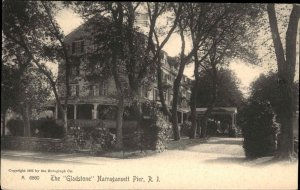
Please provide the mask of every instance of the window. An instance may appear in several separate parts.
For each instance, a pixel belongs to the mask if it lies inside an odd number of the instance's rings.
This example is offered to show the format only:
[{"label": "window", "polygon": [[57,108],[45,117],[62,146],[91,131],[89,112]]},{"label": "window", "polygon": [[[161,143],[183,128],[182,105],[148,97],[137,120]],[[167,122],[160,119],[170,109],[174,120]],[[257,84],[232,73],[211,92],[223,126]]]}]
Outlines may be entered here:
[{"label": "window", "polygon": [[100,83],[99,86],[99,95],[102,96],[106,96],[107,94],[107,81],[104,81]]},{"label": "window", "polygon": [[163,93],[165,101],[167,101],[167,93],[165,92]]},{"label": "window", "polygon": [[167,97],[168,101],[167,101],[170,105],[171,95],[170,90],[167,90]]},{"label": "window", "polygon": [[148,25],[148,14],[138,13],[137,13],[135,22],[137,23],[135,24],[138,24],[142,26],[147,27]]},{"label": "window", "polygon": [[167,75],[168,82],[169,81],[171,81],[171,75]]},{"label": "window", "polygon": [[69,44],[66,44],[66,49],[69,55],[71,53],[71,49]]},{"label": "window", "polygon": [[163,82],[167,82],[168,74],[167,74],[164,72],[162,72],[162,80]]},{"label": "window", "polygon": [[170,75],[170,81],[173,82],[174,80],[174,76],[172,75]]},{"label": "window", "polygon": [[146,99],[149,95],[148,89],[146,88],[144,88],[144,97],[146,97]]},{"label": "window", "polygon": [[186,97],[188,99],[190,99],[190,93],[188,91]]},{"label": "window", "polygon": [[169,79],[169,75],[167,74],[165,74],[165,81],[167,82]]},{"label": "window", "polygon": [[69,86],[70,88],[69,95],[72,97],[79,96],[79,85],[77,84],[73,84]]},{"label": "window", "polygon": [[154,99],[155,101],[159,101],[159,98],[158,89],[155,88],[153,92],[154,92]]},{"label": "window", "polygon": [[79,76],[80,72],[80,65],[78,64],[74,64],[76,65],[71,65],[71,69],[69,70],[71,70],[70,74],[72,77]]},{"label": "window", "polygon": [[146,97],[146,99],[149,95],[148,90],[143,84],[140,89],[140,94],[142,97]]},{"label": "window", "polygon": [[97,85],[89,85],[89,96],[97,96]]},{"label": "window", "polygon": [[84,41],[82,40],[78,41],[76,41],[72,42],[72,54],[79,54],[84,53]]},{"label": "window", "polygon": [[80,65],[78,63],[75,67],[75,72],[76,76],[79,76],[80,74]]}]

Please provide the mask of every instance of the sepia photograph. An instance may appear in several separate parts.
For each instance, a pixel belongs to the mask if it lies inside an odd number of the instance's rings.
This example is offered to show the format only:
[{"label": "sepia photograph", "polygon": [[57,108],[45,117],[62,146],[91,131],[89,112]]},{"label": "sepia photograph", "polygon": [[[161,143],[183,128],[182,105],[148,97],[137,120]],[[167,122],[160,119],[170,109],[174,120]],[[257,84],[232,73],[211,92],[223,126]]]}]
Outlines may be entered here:
[{"label": "sepia photograph", "polygon": [[228,3],[101,1],[46,1],[2,0],[2,7],[1,115],[1,189],[195,189],[298,189],[299,84],[300,40],[300,4]]}]

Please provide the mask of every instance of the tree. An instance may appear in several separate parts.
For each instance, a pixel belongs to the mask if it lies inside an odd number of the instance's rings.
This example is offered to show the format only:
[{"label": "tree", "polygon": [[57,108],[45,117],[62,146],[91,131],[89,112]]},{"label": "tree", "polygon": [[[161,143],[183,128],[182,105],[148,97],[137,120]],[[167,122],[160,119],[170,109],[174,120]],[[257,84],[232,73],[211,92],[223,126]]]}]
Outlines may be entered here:
[{"label": "tree", "polygon": [[[191,103],[192,119],[192,127],[191,138],[195,138],[196,132],[196,103],[195,105],[197,94],[196,87],[199,82],[199,70],[203,69],[209,72],[213,83],[213,97],[204,116],[203,125],[202,123],[203,131],[202,136],[205,137],[206,135],[207,119],[213,109],[217,96],[217,85],[216,81],[218,80],[217,72],[217,68],[225,65],[229,63],[229,61],[235,58],[240,58],[245,60],[250,63],[255,61],[256,56],[253,46],[251,38],[256,31],[255,22],[260,16],[260,7],[256,5],[248,5],[232,4],[228,5],[220,4],[206,7],[211,8],[218,11],[211,16],[217,20],[216,24],[213,25],[209,23],[212,28],[207,34],[207,31],[202,31],[198,32],[193,28],[197,27],[197,22],[191,22],[189,27],[192,35],[193,46],[195,46],[195,36],[200,35],[206,35],[207,37],[203,39],[200,47],[194,53],[193,58],[194,56],[195,67],[194,71],[195,79],[194,85],[192,89]],[[191,10],[203,12],[203,8],[196,8],[190,7]],[[193,18],[193,11],[188,11],[192,13],[189,17]]]},{"label": "tree", "polygon": [[[3,136],[5,133],[5,116],[8,109],[9,109],[21,115],[23,120],[25,131],[24,136],[30,136],[30,120],[32,116],[34,110],[40,111],[44,102],[49,98],[50,94],[46,81],[45,77],[35,68],[31,66],[27,59],[20,52],[15,58],[5,50],[2,59],[3,63],[2,64],[2,91],[3,94],[1,95],[3,102],[1,111],[4,124],[3,125]],[[8,44],[4,44],[6,50]]]},{"label": "tree", "polygon": [[[178,122],[177,109],[179,96],[179,92],[181,81],[186,64],[190,63],[192,57],[202,44],[207,38],[209,33],[218,23],[224,16],[224,12],[218,13],[218,10],[212,8],[210,9],[205,9],[204,13],[200,14],[196,14],[196,13],[189,17],[188,13],[189,13],[190,4],[170,4],[175,18],[174,19],[173,24],[162,44],[168,40],[168,38],[175,30],[177,28],[177,32],[179,33],[181,41],[181,48],[179,56],[177,59],[178,65],[178,71],[177,75],[173,84],[173,92],[172,111],[168,110],[163,94],[164,89],[162,88],[161,71],[161,56],[154,56],[157,67],[157,78],[159,93],[160,101],[164,110],[165,114],[171,118],[174,134],[174,140],[179,140],[180,136],[178,128]],[[186,54],[186,35],[189,31],[188,27],[190,22],[196,23],[197,27],[193,28],[194,34],[198,35],[191,35],[193,39],[194,36],[193,46],[191,50]],[[159,44],[157,30],[153,30],[156,41],[155,40],[156,44]],[[155,52],[154,55],[159,55],[160,51],[160,46],[152,51]],[[219,16],[211,18],[214,14]],[[201,7],[200,3],[195,6]]]},{"label": "tree", "polygon": [[[241,111],[240,117],[242,122],[243,132],[245,139],[245,150],[248,151],[248,154],[257,153],[264,154],[270,152],[267,150],[274,146],[273,143],[270,144],[270,135],[272,136],[276,135],[279,118],[275,114],[282,109],[280,105],[281,98],[280,94],[280,90],[277,85],[277,77],[278,77],[276,73],[268,73],[267,75],[261,74],[258,79],[251,83],[251,92],[250,96],[247,101],[245,108]],[[293,94],[293,98],[297,100],[299,96],[299,83],[294,81],[292,88]],[[296,111],[298,104],[293,104],[293,111]],[[255,150],[257,146],[265,147],[259,150]],[[279,140],[274,136],[271,140],[275,141]]]},{"label": "tree", "polygon": [[[170,8],[170,4],[166,3],[145,3],[143,7],[147,9],[150,21],[149,32],[147,35],[140,33],[134,24],[138,8],[141,3],[114,3],[100,2],[102,3],[94,2],[90,3],[86,2],[75,3],[83,8],[78,7],[74,9],[81,13],[85,16],[83,17],[92,18],[99,13],[103,18],[107,18],[109,20],[107,24],[117,24],[114,30],[105,31],[99,32],[98,40],[98,44],[110,43],[110,46],[101,45],[111,50],[109,55],[113,56],[113,51],[111,48],[116,47],[116,45],[111,45],[113,40],[118,36],[123,48],[118,48],[122,50],[121,55],[117,58],[122,62],[117,65],[123,72],[123,74],[128,76],[130,94],[132,103],[134,107],[137,121],[140,121],[141,117],[141,111],[139,90],[142,85],[146,85],[152,81],[153,76],[155,69],[152,69],[160,66],[161,54],[162,49],[175,29],[177,23],[176,19],[170,30],[167,34],[162,43],[159,43],[158,38],[158,33],[156,29],[157,25],[157,18],[164,13],[168,12]],[[115,7],[115,11],[122,10],[122,14],[123,20],[116,20],[117,16],[113,16],[113,7]],[[119,33],[115,33],[111,31],[118,31]],[[156,40],[156,45],[154,42],[154,37]],[[124,92],[118,93],[124,95]],[[102,69],[106,66],[102,65]],[[113,73],[113,66],[112,68],[111,67]],[[102,31],[97,29],[95,30]]]},{"label": "tree", "polygon": [[[46,62],[58,60],[65,58],[66,63],[69,63],[66,52],[66,48],[62,42],[63,35],[52,15],[53,11],[49,7],[55,8],[55,4],[51,2],[41,2],[33,1],[29,2],[25,1],[3,1],[3,13],[4,17],[3,22],[3,33],[6,40],[13,44],[15,48],[20,47],[20,52],[26,54],[30,63],[36,67],[47,79],[52,89],[59,109],[64,116],[64,125],[67,129],[66,108],[63,108],[56,87],[56,81],[50,69],[46,66]],[[66,83],[68,86],[68,76],[66,73]],[[68,97],[65,97],[66,101],[67,104]]]},{"label": "tree", "polygon": [[[275,73],[269,73],[266,75],[263,74],[251,84],[251,89],[250,87],[251,93],[249,99],[254,99],[258,101],[265,102],[270,102],[271,105],[275,112],[276,113],[280,112],[280,109],[282,109],[280,104],[281,100],[280,92],[280,88],[278,88],[277,81],[278,75]],[[295,82],[293,82],[292,87],[292,96],[296,103],[292,105],[293,112],[297,111],[298,107],[297,108],[298,104],[299,98],[298,100],[299,94],[299,81]]]},{"label": "tree", "polygon": [[[153,4],[147,3],[149,19],[150,21],[150,28],[148,38],[148,44],[147,49],[150,54],[151,49],[152,57],[152,61],[155,63],[156,67],[157,84],[159,93],[159,97],[164,113],[170,118],[171,118],[174,135],[174,140],[180,140],[180,135],[178,127],[177,110],[178,101],[179,85],[183,74],[185,62],[181,66],[174,82],[173,86],[173,90],[172,113],[168,108],[165,101],[164,96],[164,90],[162,82],[162,71],[161,66],[162,54],[162,50],[165,45],[179,24],[181,17],[183,4],[167,3],[155,3]],[[173,16],[172,24],[166,29],[161,28],[164,26],[158,26],[157,22],[162,14],[167,12]],[[182,42],[181,52],[184,52],[185,48],[185,42],[183,34],[183,26],[180,26],[181,30],[180,34]],[[166,35],[161,35],[162,38],[161,43],[159,39],[160,33],[164,34]],[[184,53],[181,53],[181,62],[184,58]],[[163,30],[165,32],[160,32]]]},{"label": "tree", "polygon": [[[197,88],[197,96],[196,107],[207,107],[211,106],[211,102],[214,101],[214,106],[221,107],[230,107],[234,106],[238,108],[239,111],[244,102],[244,99],[242,93],[239,89],[239,82],[234,73],[227,69],[220,68],[216,70],[216,74],[218,77],[216,81],[213,80],[211,74],[204,70],[201,71],[199,77],[199,82]],[[197,125],[196,131],[201,132],[200,134],[203,135],[201,129]],[[194,131],[192,131],[192,135],[193,133]]]},{"label": "tree", "polygon": [[8,110],[13,108],[17,101],[17,96],[19,93],[19,88],[17,88],[16,81],[16,70],[5,64],[3,64],[4,60],[3,58],[1,69],[2,67],[1,84],[1,110],[2,130],[2,136],[5,136],[6,122],[6,115]]},{"label": "tree", "polygon": [[[98,64],[98,75],[94,75],[95,79],[99,81],[106,77],[104,72],[109,71],[112,75],[114,79],[117,92],[117,121],[117,140],[116,147],[120,149],[123,147],[122,142],[122,127],[125,99],[128,99],[127,93],[129,88],[133,98],[132,98],[138,121],[141,115],[141,110],[139,104],[139,88],[138,88],[146,77],[149,70],[141,58],[143,53],[144,36],[138,33],[134,25],[135,21],[135,16],[136,10],[140,3],[102,2],[75,2],[74,10],[80,13],[83,17],[87,19],[92,28],[91,30],[87,29],[87,32],[92,32],[93,43],[97,46],[96,51],[90,52],[88,56],[91,58],[100,58],[105,62],[90,62],[93,69]],[[128,77],[129,87],[126,86],[126,76]],[[102,29],[104,24],[107,29]]]},{"label": "tree", "polygon": [[285,37],[285,52],[284,50],[281,39],[279,34],[278,25],[275,8],[275,4],[267,4],[267,11],[269,20],[269,24],[271,31],[274,47],[277,62],[278,74],[278,87],[280,90],[280,102],[278,103],[281,109],[277,111],[277,115],[278,115],[281,126],[280,135],[280,144],[278,158],[286,159],[292,157],[294,152],[293,135],[293,107],[294,99],[292,95],[292,86],[295,74],[296,56],[296,46],[298,27],[300,16],[300,6],[296,4],[292,6]]},{"label": "tree", "polygon": [[[239,81],[233,71],[226,69],[221,68],[217,70],[218,80],[216,81],[217,85],[216,95],[215,106],[221,107],[234,106],[239,107],[243,104],[244,100],[242,93],[239,88]],[[197,107],[206,107],[210,105],[211,99],[213,99],[213,95],[214,91],[213,86],[213,82],[210,75],[204,70],[203,69],[200,73],[200,81],[198,85],[197,90],[198,97],[196,103]]]},{"label": "tree", "polygon": [[[55,3],[49,2],[41,2],[45,16],[47,17],[47,20],[49,25],[46,25],[46,26],[48,30],[46,31],[50,32],[53,37],[54,41],[56,41],[56,46],[52,46],[45,49],[48,50],[52,50],[51,54],[46,54],[46,56],[50,57],[51,60],[54,61],[54,59],[59,60],[64,60],[65,66],[65,86],[66,90],[64,98],[64,109],[63,106],[58,106],[61,110],[63,117],[64,127],[67,132],[68,128],[67,115],[68,101],[70,94],[70,88],[69,83],[70,77],[71,59],[69,55],[68,54],[68,50],[67,46],[64,42],[64,37],[63,32],[60,28],[54,17],[55,13],[58,9]],[[60,102],[59,98],[56,98],[57,103],[60,104]],[[57,54],[53,58],[53,53]],[[51,51],[46,51],[49,52]]]}]

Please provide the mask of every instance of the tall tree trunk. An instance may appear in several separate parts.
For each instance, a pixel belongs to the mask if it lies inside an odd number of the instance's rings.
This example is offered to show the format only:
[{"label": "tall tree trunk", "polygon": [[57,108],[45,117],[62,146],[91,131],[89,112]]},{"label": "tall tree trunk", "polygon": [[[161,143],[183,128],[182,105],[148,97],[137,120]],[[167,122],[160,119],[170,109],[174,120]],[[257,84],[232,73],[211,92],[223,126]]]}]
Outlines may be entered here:
[{"label": "tall tree trunk", "polygon": [[117,108],[118,106],[117,114],[117,118],[116,122],[117,128],[116,145],[116,149],[122,149],[123,147],[123,125],[124,103],[124,92],[123,85],[121,82],[120,78],[121,72],[119,72],[120,68],[124,66],[124,56],[123,47],[124,49],[123,40],[123,18],[124,14],[123,10],[123,6],[121,2],[118,2],[116,11],[112,6],[112,4],[110,4],[110,9],[112,12],[112,16],[113,16],[116,33],[115,32],[116,37],[113,41],[111,48],[112,52],[112,72],[114,79],[116,87],[117,93]]},{"label": "tall tree trunk", "polygon": [[139,128],[142,124],[142,107],[140,97],[138,93],[138,89],[139,88],[135,87],[131,89],[133,89],[133,107],[135,115],[135,119],[137,122],[137,126],[139,126]]},{"label": "tall tree trunk", "polygon": [[139,91],[139,87],[141,84],[141,79],[139,73],[137,75],[136,70],[137,62],[135,53],[136,55],[134,44],[135,44],[134,33],[135,32],[134,28],[135,14],[136,6],[134,9],[132,1],[127,3],[128,13],[128,27],[126,31],[126,39],[128,40],[129,56],[129,63],[127,66],[128,76],[130,88],[132,92],[133,103],[133,107],[135,114],[135,118],[139,127],[142,125],[142,111],[140,98]]},{"label": "tall tree trunk", "polygon": [[277,113],[281,124],[280,139],[278,150],[278,157],[284,159],[289,158],[294,154],[293,135],[293,105],[292,86],[294,78],[295,73],[296,55],[296,47],[297,33],[300,16],[300,5],[293,5],[289,20],[288,26],[286,34],[286,54],[285,56],[283,47],[278,30],[276,14],[274,4],[268,4],[267,9],[272,36],[273,41],[275,50],[275,54],[277,59],[278,73],[278,83],[280,91],[280,98],[281,100],[280,105],[281,109]]},{"label": "tall tree trunk", "polygon": [[[65,73],[65,83],[66,91],[64,105],[65,109],[63,111],[63,117],[64,127],[66,131],[67,133],[68,131],[68,120],[67,116],[68,108],[68,101],[70,93],[69,77],[70,73],[70,67],[68,58],[66,58]],[[62,44],[63,46],[65,45],[63,44]],[[65,53],[67,53],[66,51]]]},{"label": "tall tree trunk", "polygon": [[66,133],[68,132],[68,123],[67,112],[67,108],[64,109],[66,110],[62,110],[63,119],[63,123]]},{"label": "tall tree trunk", "polygon": [[119,150],[123,148],[123,129],[122,131],[123,126],[123,122],[124,106],[124,92],[122,84],[120,78],[120,74],[118,71],[118,54],[118,50],[114,49],[113,53],[112,54],[112,72],[114,79],[117,92],[117,110],[116,127],[117,131],[116,138],[116,149],[120,149]]},{"label": "tall tree trunk", "polygon": [[[195,64],[194,71],[195,80],[192,87],[192,93],[190,101],[191,115],[192,124],[191,129],[191,133],[190,138],[192,139],[196,138],[197,128],[197,115],[196,110],[197,102],[197,98],[198,90],[197,92],[199,81],[200,81],[199,74],[199,61],[197,51],[195,51],[194,54],[194,60]],[[194,36],[192,33],[192,39],[194,42]],[[196,46],[196,44],[193,45]]]},{"label": "tall tree trunk", "polygon": [[119,98],[118,100],[117,107],[118,107],[117,114],[116,127],[117,125],[116,144],[116,149],[120,150],[121,149],[123,148],[123,122],[124,106],[124,102],[123,98]]},{"label": "tall tree trunk", "polygon": [[[181,79],[182,79],[185,66],[188,60],[185,56],[184,51],[185,53],[185,46],[184,29],[181,23],[179,23],[181,42],[180,63],[179,64],[179,66],[178,73],[175,79],[173,86],[173,93],[172,112],[172,124],[174,135],[174,140],[180,140],[180,133],[178,123],[178,117],[177,113],[178,107],[179,95]],[[186,57],[190,57],[192,54],[191,52],[189,56]]]},{"label": "tall tree trunk", "polygon": [[[36,59],[31,51],[29,46],[27,44],[23,36],[22,37],[20,41],[16,40],[16,38],[9,33],[6,33],[6,36],[17,44],[18,44],[22,47],[23,47],[25,51],[28,55],[30,60],[32,60],[38,68],[41,73],[45,75],[48,80],[53,92],[54,93],[57,104],[60,110],[63,111],[64,109],[62,106],[61,102],[59,98],[56,86],[56,84],[53,78],[52,79],[52,74],[47,70],[46,70],[40,62]],[[62,112],[61,112],[62,114],[64,113]]]},{"label": "tall tree trunk", "polygon": [[197,81],[196,78],[192,87],[192,91],[190,101],[191,117],[192,127],[191,125],[190,137],[191,139],[195,139],[196,138],[197,122],[196,106],[197,94]]},{"label": "tall tree trunk", "polygon": [[215,65],[216,64],[212,64],[212,73],[213,71],[212,78],[212,84],[213,82],[212,90],[213,90],[212,94],[212,98],[210,103],[203,117],[201,129],[201,137],[203,138],[207,137],[207,131],[208,123],[208,119],[212,112],[217,98],[217,71]]},{"label": "tall tree trunk", "polygon": [[[48,73],[42,70],[40,71],[45,74],[49,81],[50,85],[52,88],[52,90],[54,94],[56,102],[58,107],[58,111],[61,113],[63,122],[64,124],[64,128],[67,130],[65,123],[67,123],[67,108],[64,108],[62,105],[57,91],[56,84],[53,80],[48,74]],[[36,65],[38,65],[37,62]]]},{"label": "tall tree trunk", "polygon": [[6,111],[3,112],[5,113],[1,114],[2,120],[2,137],[6,136],[5,135],[6,129]]},{"label": "tall tree trunk", "polygon": [[68,53],[68,51],[66,45],[63,41],[62,35],[61,34],[59,30],[55,24],[55,22],[52,14],[51,9],[45,2],[42,2],[43,7],[44,7],[54,32],[50,31],[57,39],[59,42],[61,46],[63,51],[63,55],[65,60],[65,86],[66,88],[65,99],[64,103],[65,109],[64,109],[61,107],[60,106],[63,119],[63,124],[66,131],[67,133],[68,129],[68,121],[67,114],[68,104],[68,100],[70,93],[69,81],[70,71],[70,59]]},{"label": "tall tree trunk", "polygon": [[22,117],[24,125],[24,135],[25,137],[29,137],[31,136],[30,132],[31,133],[30,119],[29,112],[29,107],[27,103],[24,103],[22,106]]},{"label": "tall tree trunk", "polygon": [[281,125],[281,129],[279,137],[280,137],[279,142],[279,148],[278,146],[279,153],[278,157],[281,158],[289,158],[293,155],[294,151],[293,136],[293,101],[292,90],[292,86],[293,85],[289,84],[280,83],[279,85],[281,102],[281,108],[278,114]]},{"label": "tall tree trunk", "polygon": [[122,85],[120,81],[119,75],[117,71],[117,65],[116,60],[112,59],[114,60],[113,66],[113,75],[117,91],[117,108],[118,106],[117,112],[116,129],[117,127],[116,142],[116,149],[122,149],[123,147],[123,129],[122,131],[123,126],[123,122],[124,106],[124,101]]}]

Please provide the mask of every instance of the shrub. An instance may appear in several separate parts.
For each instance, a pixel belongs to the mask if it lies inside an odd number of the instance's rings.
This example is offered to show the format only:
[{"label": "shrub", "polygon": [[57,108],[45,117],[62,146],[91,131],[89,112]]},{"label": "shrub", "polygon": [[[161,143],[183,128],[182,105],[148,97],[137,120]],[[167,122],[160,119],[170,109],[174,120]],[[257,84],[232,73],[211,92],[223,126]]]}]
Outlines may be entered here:
[{"label": "shrub", "polygon": [[142,149],[146,149],[155,150],[160,152],[165,150],[166,148],[166,144],[167,140],[173,136],[171,124],[164,115],[160,112],[158,107],[156,103],[154,102],[145,102],[143,105],[143,112],[146,117],[144,117],[142,127],[141,125],[139,130],[137,130],[137,134],[140,135],[140,146]]},{"label": "shrub", "polygon": [[55,120],[48,119],[44,119],[42,120],[37,120],[31,121],[31,132],[32,136],[34,136],[44,138],[63,138],[65,135],[65,130],[63,126],[60,126],[56,124]]},{"label": "shrub", "polygon": [[[44,119],[42,120],[34,120],[30,121],[31,135],[32,137],[49,138],[63,138],[65,135],[65,130],[63,127],[56,124],[55,120]],[[13,120],[9,120],[7,124],[7,127],[13,136],[24,136],[24,125],[22,120],[15,119]]]},{"label": "shrub", "polygon": [[182,129],[180,130],[181,136],[189,136],[190,135],[192,123],[189,121],[185,121],[181,124],[180,128]]},{"label": "shrub", "polygon": [[238,130],[235,126],[231,128],[230,128],[228,132],[229,137],[237,137],[238,135]]},{"label": "shrub", "polygon": [[75,146],[74,149],[76,150],[85,149],[89,149],[92,154],[96,154],[103,151],[113,149],[116,141],[116,135],[110,132],[108,128],[103,128],[103,126],[101,125],[94,127],[85,127],[83,128],[79,126],[72,125],[69,130],[68,133],[68,137],[69,141],[73,141]]},{"label": "shrub", "polygon": [[18,119],[12,119],[8,121],[7,124],[8,125],[6,125],[12,136],[24,136],[24,128],[23,121]]},{"label": "shrub", "polygon": [[252,101],[245,109],[245,115],[246,120],[242,128],[243,138],[244,136],[244,142],[243,147],[247,158],[253,158],[271,155],[273,155],[276,150],[277,146],[277,134],[279,130],[279,126],[275,123],[275,116],[273,111],[271,105],[267,102]]},{"label": "shrub", "polygon": [[216,123],[212,121],[209,121],[208,119],[207,126],[207,134],[208,136],[212,136],[217,135],[217,131],[218,127]]}]

